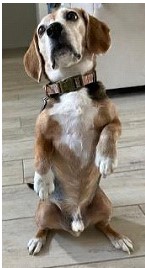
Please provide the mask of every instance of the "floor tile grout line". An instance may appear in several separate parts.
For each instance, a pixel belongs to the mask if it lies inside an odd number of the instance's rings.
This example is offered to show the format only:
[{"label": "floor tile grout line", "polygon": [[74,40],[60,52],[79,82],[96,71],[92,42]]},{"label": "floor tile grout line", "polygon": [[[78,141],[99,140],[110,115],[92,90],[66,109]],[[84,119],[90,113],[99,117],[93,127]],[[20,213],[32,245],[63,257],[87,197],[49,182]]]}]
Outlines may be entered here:
[{"label": "floor tile grout line", "polygon": [[31,160],[31,161],[35,159],[34,158],[19,158],[19,159],[5,160],[1,161],[5,163],[10,162],[19,161],[24,160],[22,161]]},{"label": "floor tile grout line", "polygon": [[[144,143],[140,145],[136,144],[132,146],[133,145],[128,145],[128,146],[126,145],[122,146],[121,143],[119,147],[118,145],[118,149],[126,148],[124,149],[132,147],[136,147],[140,146],[145,145],[145,143]],[[137,140],[136,140],[137,142],[139,141]]]},{"label": "floor tile grout line", "polygon": [[113,208],[117,208],[126,207],[132,206],[130,207],[137,206],[144,205],[145,203],[137,203],[139,204],[135,204],[121,205],[117,206],[119,205],[115,206],[113,206]]},{"label": "floor tile grout line", "polygon": [[11,159],[13,160],[3,160],[2,163],[14,162],[18,161],[22,161],[23,159],[22,158],[18,160]]},{"label": "floor tile grout line", "polygon": [[2,222],[14,221],[21,220],[30,219],[34,219],[35,217],[35,215],[31,215],[33,216],[21,217],[17,218],[3,219]]},{"label": "floor tile grout line", "polygon": [[138,206],[140,210],[143,214],[144,216],[145,214],[145,213],[141,206],[142,205],[144,204],[139,204]]},{"label": "floor tile grout line", "polygon": [[[116,262],[123,260],[127,260],[128,258],[129,257],[124,257],[122,258],[110,259],[98,261],[90,262],[79,263],[73,264],[66,264],[62,266],[63,265],[51,266],[47,267],[49,266],[43,266],[43,268],[62,268],[69,267],[71,268],[73,266],[75,267],[80,266],[80,268],[81,268],[81,266],[89,264],[89,265],[92,264],[106,263],[109,262],[118,261]],[[145,255],[141,255],[139,256],[130,256],[129,259],[138,259],[144,257],[145,257]]]},{"label": "floor tile grout line", "polygon": [[[14,143],[19,141],[19,142],[23,143],[24,142],[31,142],[29,141],[33,142],[32,141],[34,142],[34,139],[33,138],[29,139],[24,140],[26,139],[23,140],[22,138],[19,139],[11,141],[9,140],[4,140],[3,141],[3,146],[4,144],[8,145],[11,145],[12,142],[14,142]],[[8,141],[9,141],[9,144],[8,143]],[[13,158],[12,160],[14,160]],[[10,142],[11,142],[11,143],[10,144]]]},{"label": "floor tile grout line", "polygon": [[20,186],[27,185],[27,183],[22,183],[24,182],[20,183],[12,184],[7,185],[3,185],[2,188],[12,187],[16,187],[15,186],[17,187]]},{"label": "floor tile grout line", "polygon": [[24,184],[25,179],[24,176],[24,165],[23,158],[21,162],[22,164],[22,168],[23,180],[22,184]]}]

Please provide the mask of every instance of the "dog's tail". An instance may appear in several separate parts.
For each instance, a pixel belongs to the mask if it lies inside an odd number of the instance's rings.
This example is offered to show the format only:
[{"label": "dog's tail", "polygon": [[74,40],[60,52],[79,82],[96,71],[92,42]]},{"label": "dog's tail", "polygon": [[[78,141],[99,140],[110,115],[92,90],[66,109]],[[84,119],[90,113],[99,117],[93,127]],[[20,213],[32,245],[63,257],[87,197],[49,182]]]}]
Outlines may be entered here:
[{"label": "dog's tail", "polygon": [[27,186],[32,190],[34,190],[34,184],[32,183],[27,183]]}]

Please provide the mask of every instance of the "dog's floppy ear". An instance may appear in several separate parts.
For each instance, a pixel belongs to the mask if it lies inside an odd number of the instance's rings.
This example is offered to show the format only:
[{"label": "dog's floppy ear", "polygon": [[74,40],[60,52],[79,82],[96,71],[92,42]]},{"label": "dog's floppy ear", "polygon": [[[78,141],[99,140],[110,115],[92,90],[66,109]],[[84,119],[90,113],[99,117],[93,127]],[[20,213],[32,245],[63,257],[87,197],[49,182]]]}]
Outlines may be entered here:
[{"label": "dog's floppy ear", "polygon": [[32,40],[30,45],[25,55],[24,56],[24,61],[23,59],[25,70],[28,75],[36,80],[38,81],[36,82],[40,82],[42,74],[42,59],[39,51],[38,44],[38,39],[36,34],[34,34],[33,40]]},{"label": "dog's floppy ear", "polygon": [[97,54],[104,53],[109,49],[111,42],[110,34],[109,33],[110,31],[108,27],[104,22],[100,21],[94,17],[90,15],[89,15],[85,12],[84,11],[84,16],[86,24],[86,39],[87,49],[91,52]]}]

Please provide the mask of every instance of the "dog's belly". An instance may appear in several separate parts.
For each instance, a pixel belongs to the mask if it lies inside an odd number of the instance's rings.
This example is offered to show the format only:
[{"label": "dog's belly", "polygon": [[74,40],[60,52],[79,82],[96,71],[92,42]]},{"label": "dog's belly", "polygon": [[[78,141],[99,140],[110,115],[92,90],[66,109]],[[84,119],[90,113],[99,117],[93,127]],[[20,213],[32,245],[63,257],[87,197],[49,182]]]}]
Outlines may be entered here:
[{"label": "dog's belly", "polygon": [[73,92],[62,95],[59,103],[54,104],[50,111],[50,115],[58,122],[61,129],[61,136],[56,135],[57,138],[54,139],[54,143],[57,149],[61,146],[65,145],[73,152],[75,156],[79,158],[82,166],[86,165],[94,149],[93,146],[95,137],[94,120],[97,110],[92,104],[92,100],[88,96],[85,88],[77,92]]}]

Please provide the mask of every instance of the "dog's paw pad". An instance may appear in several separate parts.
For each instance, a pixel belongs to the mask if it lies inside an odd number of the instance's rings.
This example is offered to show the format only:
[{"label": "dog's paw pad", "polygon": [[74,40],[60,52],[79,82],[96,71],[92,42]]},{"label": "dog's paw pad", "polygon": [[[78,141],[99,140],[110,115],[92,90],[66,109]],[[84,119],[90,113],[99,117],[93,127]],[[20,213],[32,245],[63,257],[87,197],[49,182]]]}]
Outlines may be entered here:
[{"label": "dog's paw pad", "polygon": [[128,238],[129,237],[123,236],[124,237],[120,239],[116,239],[112,240],[112,243],[116,249],[120,249],[124,251],[125,252],[127,252],[130,256],[130,254],[134,249],[133,250],[133,245],[132,241]]},{"label": "dog's paw pad", "polygon": [[45,242],[42,238],[33,238],[31,239],[30,239],[27,245],[28,251],[30,255],[35,255],[39,253]]}]

